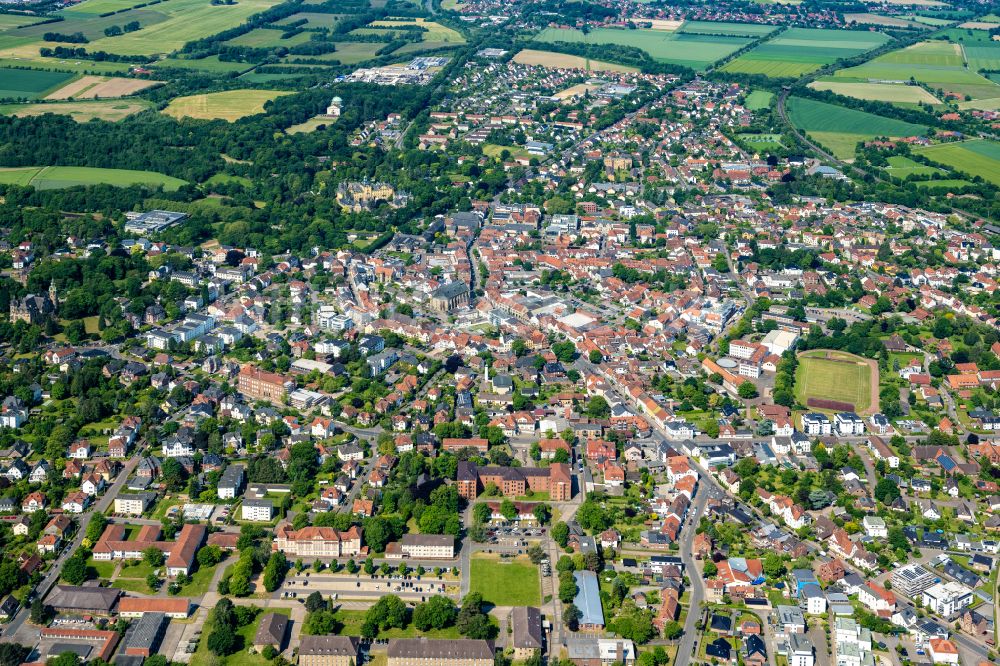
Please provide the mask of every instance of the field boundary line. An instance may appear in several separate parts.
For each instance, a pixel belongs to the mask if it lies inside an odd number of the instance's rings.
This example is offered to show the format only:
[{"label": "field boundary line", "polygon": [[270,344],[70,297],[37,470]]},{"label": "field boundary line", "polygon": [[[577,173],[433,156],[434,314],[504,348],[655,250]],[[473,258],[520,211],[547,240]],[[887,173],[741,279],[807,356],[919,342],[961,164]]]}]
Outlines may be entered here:
[{"label": "field boundary line", "polygon": [[45,173],[53,167],[49,166],[46,166],[41,168],[33,175],[31,177],[28,181],[27,185],[32,186],[35,180],[42,176]]}]

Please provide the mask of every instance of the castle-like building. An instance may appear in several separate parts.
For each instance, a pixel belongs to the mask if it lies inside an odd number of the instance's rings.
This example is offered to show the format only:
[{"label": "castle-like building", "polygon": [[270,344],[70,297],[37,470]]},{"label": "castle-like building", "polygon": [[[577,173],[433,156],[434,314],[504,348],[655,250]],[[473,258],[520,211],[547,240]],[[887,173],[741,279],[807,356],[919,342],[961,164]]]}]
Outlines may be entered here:
[{"label": "castle-like building", "polygon": [[53,280],[50,284],[48,294],[27,294],[23,298],[11,300],[9,314],[11,322],[23,321],[29,324],[41,324],[56,315],[58,304],[58,294]]},{"label": "castle-like building", "polygon": [[409,201],[409,194],[405,192],[398,192],[391,184],[380,182],[371,182],[367,181],[357,182],[342,182],[338,187],[336,198],[340,205],[355,212],[374,209],[381,201],[397,208],[405,206]]}]

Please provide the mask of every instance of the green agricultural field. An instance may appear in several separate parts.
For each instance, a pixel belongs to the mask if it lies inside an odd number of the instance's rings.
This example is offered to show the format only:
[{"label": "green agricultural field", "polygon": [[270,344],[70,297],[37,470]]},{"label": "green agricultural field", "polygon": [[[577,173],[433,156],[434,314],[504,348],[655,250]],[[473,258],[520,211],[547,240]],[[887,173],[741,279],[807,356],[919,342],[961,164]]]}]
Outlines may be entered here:
[{"label": "green agricultural field", "polygon": [[11,14],[0,14],[0,30],[34,24],[44,19],[36,16],[30,16]]},{"label": "green agricultural field", "polygon": [[762,37],[770,34],[777,30],[775,26],[768,25],[725,22],[695,21],[686,21],[677,32],[690,34],[725,35],[749,37]]},{"label": "green agricultural field", "polygon": [[157,172],[132,170],[83,167],[51,166],[53,167],[28,167],[5,169],[0,169],[0,183],[9,184],[30,185],[40,190],[57,189],[82,185],[90,185],[105,184],[124,187],[129,185],[142,184],[154,186],[161,185],[167,190],[175,190],[186,182]]},{"label": "green agricultural field", "polygon": [[311,12],[300,12],[274,24],[277,26],[284,26],[304,19],[308,22],[300,26],[307,29],[314,29],[318,28],[333,29],[343,19],[343,15]]},{"label": "green agricultural field", "polygon": [[945,92],[963,98],[967,95],[975,99],[986,99],[1000,97],[1000,86],[970,68],[966,68],[961,45],[940,41],[924,41],[906,48],[890,52],[861,65],[836,71],[833,78],[856,82],[877,82],[881,83],[908,82],[911,78],[933,89],[941,89]]},{"label": "green agricultural field", "polygon": [[[46,44],[43,40],[44,34],[50,32],[57,32],[68,34],[79,32],[91,40],[105,40],[104,30],[116,25],[120,27],[131,22],[138,22],[144,28],[164,22],[169,17],[166,13],[157,9],[142,8],[129,10],[121,13],[103,17],[89,13],[65,16],[65,20],[55,24],[42,24],[20,29],[13,34],[19,37],[29,37],[39,45]],[[170,0],[155,7],[166,7],[173,2],[182,2],[186,0]],[[7,32],[0,37],[7,37],[13,33]],[[113,38],[121,40],[125,36]],[[129,34],[137,34],[141,31],[137,31]],[[92,48],[88,43],[88,51]]]},{"label": "green agricultural field", "polygon": [[971,176],[979,176],[992,183],[1000,185],[1000,143],[992,141],[978,139],[969,141],[941,144],[913,149],[915,153],[922,155],[933,161],[944,165]]},{"label": "green agricultural field", "polygon": [[263,113],[265,103],[278,97],[293,93],[285,91],[259,90],[245,89],[186,96],[173,99],[162,112],[175,118],[218,119],[233,121],[246,116]]},{"label": "green agricultural field", "polygon": [[423,18],[388,18],[380,21],[375,21],[369,24],[372,28],[390,29],[402,26],[418,25],[426,29],[422,34],[422,41],[429,42],[443,42],[459,44],[465,43],[464,37],[454,29],[433,21],[429,21]]},{"label": "green agricultural field", "polygon": [[768,108],[774,96],[774,93],[764,90],[754,90],[746,97],[745,104],[746,108],[753,111],[762,110]]},{"label": "green agricultural field", "polygon": [[931,176],[938,173],[943,173],[942,170],[922,164],[904,156],[892,156],[887,159],[889,166],[885,169],[888,174],[894,177],[905,179],[911,176]]},{"label": "green agricultural field", "polygon": [[405,44],[391,53],[395,56],[412,55],[416,56],[423,52],[436,50],[444,48],[456,48],[460,46],[459,44],[444,42],[417,42]]},{"label": "green agricultural field", "polygon": [[194,59],[167,58],[157,61],[151,66],[155,69],[164,69],[173,68],[202,71],[213,73],[243,72],[255,67],[251,64],[223,61],[219,60],[218,56],[213,55],[205,58]]},{"label": "green agricultural field", "polygon": [[823,79],[809,84],[810,88],[833,92],[837,94],[864,100],[874,100],[913,106],[922,103],[936,105],[942,102],[921,87],[915,85],[879,83],[864,83],[841,81],[834,79]]},{"label": "green agricultural field", "polygon": [[796,400],[803,405],[807,405],[809,398],[827,399],[854,404],[856,412],[861,413],[877,408],[878,370],[863,358],[838,351],[814,350],[800,355],[795,378],[795,392]]},{"label": "green agricultural field", "polygon": [[976,70],[986,70],[995,71],[1000,70],[1000,42],[996,42],[988,45],[964,45],[963,49],[970,68]]},{"label": "green agricultural field", "polygon": [[689,34],[654,30],[629,30],[609,28],[599,28],[586,33],[573,29],[547,28],[535,37],[536,41],[548,43],[565,42],[571,43],[606,44],[634,47],[646,52],[655,60],[702,70],[750,43],[751,39],[743,37]]},{"label": "green agricultural field", "polygon": [[119,11],[125,9],[129,9],[139,4],[143,4],[144,0],[83,0],[85,1],[74,5],[67,9],[61,10],[58,14],[67,18],[84,16],[88,15],[95,16],[106,13]]},{"label": "green agricultural field", "polygon": [[99,62],[84,60],[75,60],[55,58],[44,58],[40,56],[32,56],[28,57],[18,56],[19,57],[0,58],[0,68],[22,68],[53,69],[66,72],[77,73],[117,74],[127,72],[131,67],[130,63]]},{"label": "green agricultural field", "polygon": [[60,87],[74,77],[72,73],[0,68],[0,98],[7,99],[37,99]]},{"label": "green agricultural field", "polygon": [[498,557],[480,553],[474,553],[471,562],[471,577],[470,592],[480,592],[485,602],[498,606],[533,606],[541,604],[538,567],[530,563],[523,555],[513,560],[502,560]]},{"label": "green agricultural field", "polygon": [[854,155],[854,147],[858,141],[881,136],[895,137],[918,136],[926,133],[927,128],[917,125],[840,106],[804,98],[790,97],[787,104],[789,119],[795,126],[804,131],[828,148],[840,159],[851,159]]},{"label": "green agricultural field", "polygon": [[975,184],[969,181],[958,179],[940,179],[938,180],[919,181],[915,182],[916,186],[922,189],[935,191],[950,190],[960,190]]},{"label": "green agricultural field", "polygon": [[67,115],[79,122],[86,122],[93,119],[99,119],[114,122],[149,108],[151,104],[145,100],[138,99],[134,100],[99,100],[36,104],[12,104],[0,105],[0,114],[19,117],[29,117],[47,114]]},{"label": "green agricultural field", "polygon": [[282,46],[289,47],[301,44],[310,40],[312,34],[308,32],[299,32],[286,39],[282,37],[285,33],[282,29],[266,28],[257,28],[249,32],[227,41],[228,45],[256,48],[273,48]]},{"label": "green agricultural field", "polygon": [[[241,24],[250,16],[263,11],[276,4],[280,0],[243,0],[231,5],[215,5],[199,0],[170,0],[155,6],[153,13],[161,14],[162,20],[152,25],[142,22],[142,29],[116,37],[103,37],[87,45],[89,50],[101,50],[124,55],[144,55],[170,52],[180,48],[187,42],[209,36]],[[132,10],[113,17],[122,23],[128,22],[130,16],[137,11],[151,11],[147,10]]]},{"label": "green agricultural field", "polygon": [[382,43],[352,42],[335,42],[336,47],[336,51],[332,53],[328,53],[317,56],[310,56],[309,60],[324,61],[329,61],[333,64],[338,63],[345,65],[355,65],[377,57],[375,53],[386,45]]},{"label": "green agricultural field", "polygon": [[798,28],[791,28],[726,64],[722,69],[734,73],[760,74],[774,78],[796,78],[843,58],[851,57],[878,47],[890,39],[878,32]]}]

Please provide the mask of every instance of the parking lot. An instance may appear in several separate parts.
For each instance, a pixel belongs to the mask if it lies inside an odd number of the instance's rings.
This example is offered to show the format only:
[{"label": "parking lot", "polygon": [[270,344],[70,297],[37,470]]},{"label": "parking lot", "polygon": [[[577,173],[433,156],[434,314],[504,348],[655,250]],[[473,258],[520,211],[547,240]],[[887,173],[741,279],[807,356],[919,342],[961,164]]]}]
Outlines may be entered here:
[{"label": "parking lot", "polygon": [[421,601],[433,595],[459,595],[459,581],[440,580],[433,576],[428,576],[403,578],[397,575],[383,576],[379,574],[335,575],[313,574],[288,577],[278,591],[281,598],[303,600],[313,591],[336,598],[376,598],[390,592],[408,601]]}]

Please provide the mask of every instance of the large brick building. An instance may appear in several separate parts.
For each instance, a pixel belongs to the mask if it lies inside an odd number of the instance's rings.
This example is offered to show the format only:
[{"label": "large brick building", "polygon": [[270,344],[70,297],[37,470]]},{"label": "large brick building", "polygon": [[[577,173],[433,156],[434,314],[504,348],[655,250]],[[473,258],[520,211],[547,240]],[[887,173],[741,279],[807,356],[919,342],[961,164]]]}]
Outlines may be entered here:
[{"label": "large brick building", "polygon": [[517,497],[526,495],[529,490],[533,492],[548,493],[551,501],[570,501],[572,494],[572,479],[568,465],[561,463],[555,463],[546,468],[510,467],[492,466],[478,467],[473,463],[464,461],[459,463],[457,477],[458,493],[465,498],[473,501],[488,484],[493,483],[506,497]]},{"label": "large brick building", "polygon": [[241,368],[238,379],[238,390],[249,399],[268,401],[274,403],[282,403],[294,385],[292,380],[280,374],[263,371],[251,365],[246,365]]},{"label": "large brick building", "polygon": [[361,529],[357,526],[352,526],[348,531],[340,531],[333,528],[309,526],[297,531],[288,523],[283,523],[277,528],[272,546],[273,550],[281,550],[287,555],[299,557],[342,557],[359,555],[362,551]]}]

